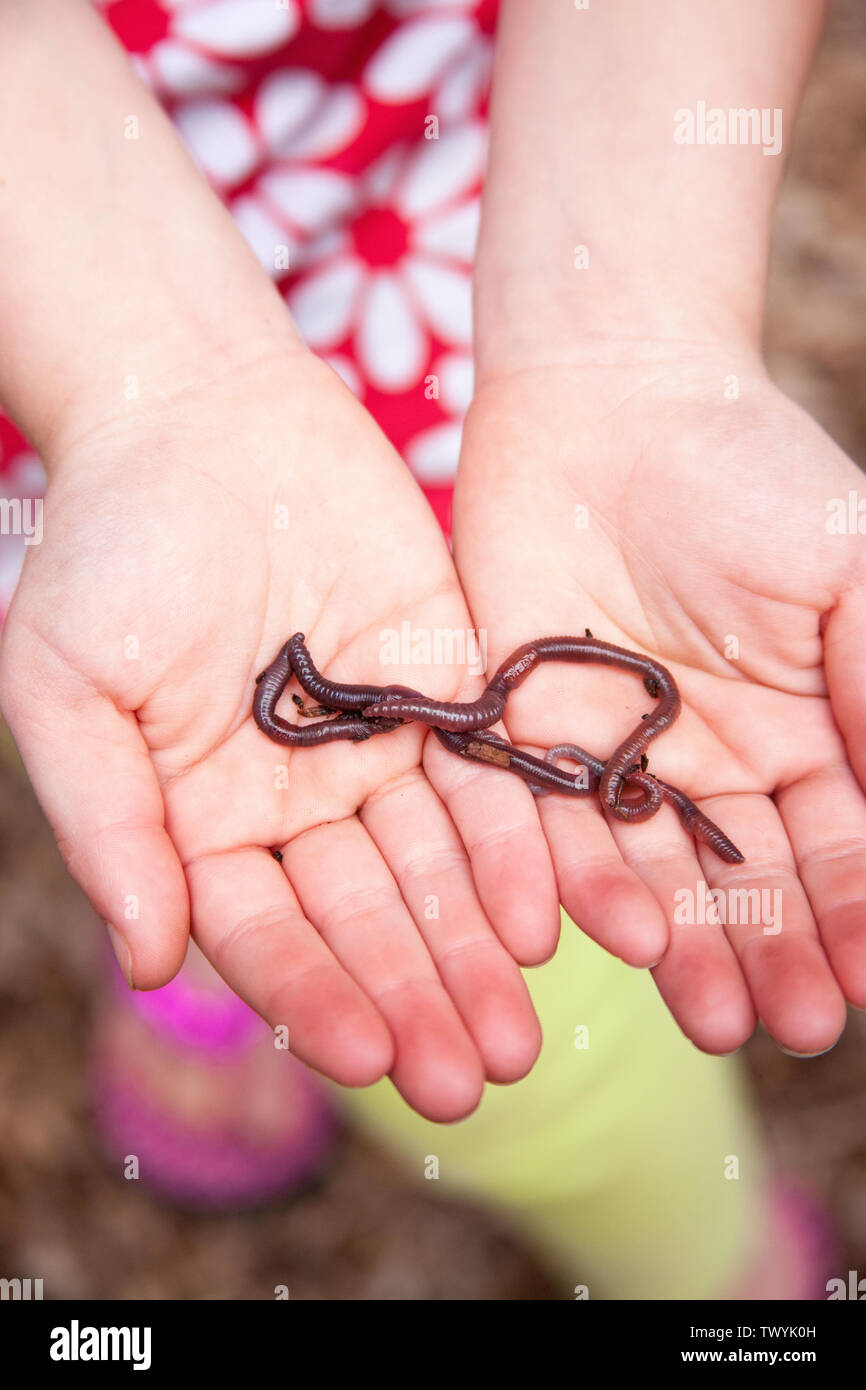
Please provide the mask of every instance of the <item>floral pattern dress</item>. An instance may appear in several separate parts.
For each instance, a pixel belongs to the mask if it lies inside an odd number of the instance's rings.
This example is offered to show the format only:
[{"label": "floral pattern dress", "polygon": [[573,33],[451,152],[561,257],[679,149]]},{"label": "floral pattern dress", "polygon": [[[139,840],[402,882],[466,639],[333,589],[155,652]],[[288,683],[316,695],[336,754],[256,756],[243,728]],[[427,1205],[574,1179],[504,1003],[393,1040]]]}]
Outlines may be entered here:
[{"label": "floral pattern dress", "polygon": [[[380,425],[417,477],[446,532],[463,418],[472,390],[471,329],[471,269],[478,226],[497,0],[93,0],[170,116],[183,142],[281,292],[304,341],[339,373]],[[0,413],[0,496],[40,496],[45,481],[40,460],[8,419]],[[22,537],[0,535],[0,620],[4,616],[25,555]]]}]

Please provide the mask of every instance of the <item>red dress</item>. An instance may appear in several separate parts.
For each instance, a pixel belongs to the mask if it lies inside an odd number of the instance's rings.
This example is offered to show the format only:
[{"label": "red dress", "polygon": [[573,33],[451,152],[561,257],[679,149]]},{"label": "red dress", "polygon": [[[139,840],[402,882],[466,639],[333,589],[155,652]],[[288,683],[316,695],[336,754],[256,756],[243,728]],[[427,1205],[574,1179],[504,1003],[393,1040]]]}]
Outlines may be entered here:
[{"label": "red dress", "polygon": [[[495,0],[94,0],[171,117],[181,137],[280,290],[305,341],[340,373],[405,459],[447,531],[463,415],[471,394],[471,273],[485,155]],[[44,479],[38,458],[10,421],[0,414],[0,492],[7,497],[40,495]],[[0,539],[0,620],[5,614],[24,554],[23,538],[3,535]]]}]

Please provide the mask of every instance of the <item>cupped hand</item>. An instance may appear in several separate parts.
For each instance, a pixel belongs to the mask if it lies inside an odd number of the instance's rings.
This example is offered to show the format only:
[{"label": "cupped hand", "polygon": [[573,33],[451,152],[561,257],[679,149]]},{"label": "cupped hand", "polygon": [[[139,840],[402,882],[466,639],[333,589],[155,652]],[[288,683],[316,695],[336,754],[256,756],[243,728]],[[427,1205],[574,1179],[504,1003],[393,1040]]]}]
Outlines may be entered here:
[{"label": "cupped hand", "polygon": [[[774,387],[751,352],[680,348],[659,343],[630,348],[628,361],[599,342],[586,362],[542,365],[482,382],[469,416],[455,504],[455,560],[474,619],[495,637],[492,664],[519,643],[541,635],[584,632],[652,654],[672,669],[683,695],[683,716],[650,750],[650,770],[687,791],[739,846],[747,862],[730,866],[690,840],[668,806],[650,821],[629,825],[606,821],[595,797],[576,801],[553,795],[539,802],[564,907],[587,933],[632,965],[653,965],[658,987],[685,1033],[705,1051],[730,1052],[748,1038],[758,1016],[783,1048],[809,1055],[831,1047],[844,1025],[845,1000],[866,1008],[866,640],[866,548],[854,522],[863,476],[815,422]],[[604,758],[652,704],[638,682],[600,668],[543,667],[509,702],[505,717],[512,740],[537,750],[569,740]]]},{"label": "cupped hand", "polygon": [[[539,1029],[517,964],[545,959],[555,947],[558,922],[551,860],[534,811],[517,785],[480,785],[460,760],[431,745],[422,767],[423,730],[410,726],[366,741],[293,751],[267,740],[250,718],[254,679],[292,632],[303,629],[317,665],[336,680],[410,684],[442,698],[466,698],[481,684],[452,665],[435,665],[430,633],[467,630],[469,619],[444,538],[406,469],[335,373],[302,350],[239,365],[68,441],[50,465],[42,544],[31,548],[3,635],[1,703],[70,869],[112,931],[137,989],[167,983],[183,961],[189,932],[226,981],[273,1025],[286,1025],[294,1054],[345,1085],[369,1084],[387,1072],[409,1103],[430,1118],[455,1119],[475,1106],[486,1078],[505,1083],[527,1072],[539,1048]],[[383,635],[406,622],[417,639],[409,664],[384,665]]]}]

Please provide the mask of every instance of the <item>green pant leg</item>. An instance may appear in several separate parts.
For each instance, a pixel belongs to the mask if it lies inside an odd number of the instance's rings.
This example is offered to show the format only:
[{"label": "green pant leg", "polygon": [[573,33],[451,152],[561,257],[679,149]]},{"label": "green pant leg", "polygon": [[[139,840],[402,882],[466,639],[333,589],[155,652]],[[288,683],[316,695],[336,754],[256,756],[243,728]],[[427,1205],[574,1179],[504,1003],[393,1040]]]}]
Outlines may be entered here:
[{"label": "green pant leg", "polygon": [[436,1125],[414,1114],[387,1081],[361,1092],[340,1092],[357,1124],[401,1154],[419,1180],[436,1173],[443,1186],[503,1210],[558,1271],[564,1298],[585,1283],[592,1298],[700,1298],[716,1296],[739,1277],[760,1235],[765,1161],[738,1061],[706,1057],[683,1037],[657,993],[649,973],[624,966],[587,939],[564,916],[562,942],[554,960],[525,974],[544,1030],[543,1052],[532,1074],[512,1087],[488,1087],[478,1111],[457,1125]]}]

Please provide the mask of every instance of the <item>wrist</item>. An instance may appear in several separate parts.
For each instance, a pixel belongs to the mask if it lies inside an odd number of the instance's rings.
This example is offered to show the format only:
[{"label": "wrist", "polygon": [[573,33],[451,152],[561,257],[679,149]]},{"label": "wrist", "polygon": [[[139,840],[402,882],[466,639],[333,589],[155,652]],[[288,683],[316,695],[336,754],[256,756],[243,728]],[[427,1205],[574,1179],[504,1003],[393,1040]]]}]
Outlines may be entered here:
[{"label": "wrist", "polygon": [[23,428],[41,457],[49,478],[85,442],[108,436],[134,435],[164,419],[175,418],[181,403],[229,378],[267,363],[281,364],[296,354],[309,355],[292,324],[285,306],[274,295],[274,303],[262,305],[253,294],[241,315],[212,303],[201,313],[191,303],[172,304],[165,290],[153,298],[163,309],[152,324],[143,319],[139,328],[113,327],[108,337],[82,342],[80,362],[65,362],[56,370],[24,420]]},{"label": "wrist", "polygon": [[258,359],[305,351],[285,305],[230,216],[199,177],[183,176],[166,182],[173,218],[164,220],[144,193],[131,206],[114,195],[88,222],[82,216],[66,248],[68,272],[64,285],[49,286],[40,281],[38,266],[30,266],[23,295],[0,285],[0,308],[9,304],[7,320],[17,331],[0,343],[0,380],[3,402],[45,461],[47,469],[83,437],[115,425],[134,423],[170,400]]},{"label": "wrist", "polygon": [[640,368],[644,365],[729,357],[760,365],[763,300],[763,280],[728,294],[695,278],[676,287],[660,286],[649,269],[643,277],[631,266],[628,278],[607,265],[578,264],[559,275],[542,265],[527,273],[524,267],[509,272],[496,252],[479,251],[475,280],[476,327],[475,331],[476,391],[489,380],[547,366]]},{"label": "wrist", "polygon": [[539,294],[536,312],[508,321],[498,308],[489,318],[479,315],[475,340],[475,398],[511,379],[527,373],[572,375],[574,394],[592,409],[595,399],[603,409],[624,392],[652,383],[668,383],[672,389],[706,389],[709,382],[721,397],[727,378],[765,378],[766,372],[759,335],[713,316],[706,319],[679,317],[668,307],[656,315],[636,312],[629,315],[618,306],[587,321],[582,314],[569,315],[562,296],[548,308]]},{"label": "wrist", "polygon": [[[773,211],[784,165],[782,150],[790,134],[823,14],[822,0],[791,6],[787,0],[728,0],[670,0],[663,7],[611,0],[589,10],[566,5],[532,6],[521,0],[504,0],[498,28],[491,103],[490,143],[476,266],[475,303],[478,378],[574,357],[575,343],[626,343],[631,339],[758,350]],[[719,110],[726,122],[724,141],[683,121],[699,109]]]}]

